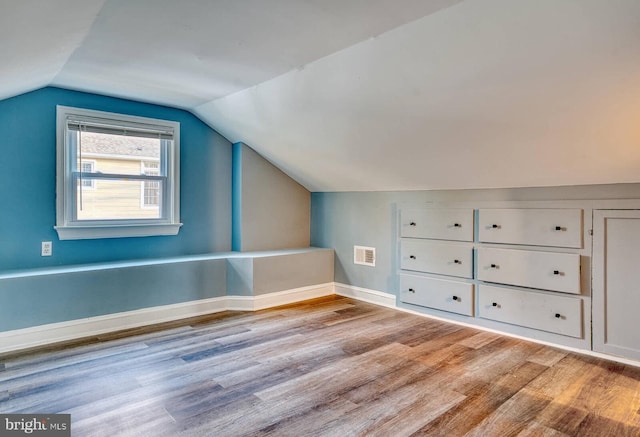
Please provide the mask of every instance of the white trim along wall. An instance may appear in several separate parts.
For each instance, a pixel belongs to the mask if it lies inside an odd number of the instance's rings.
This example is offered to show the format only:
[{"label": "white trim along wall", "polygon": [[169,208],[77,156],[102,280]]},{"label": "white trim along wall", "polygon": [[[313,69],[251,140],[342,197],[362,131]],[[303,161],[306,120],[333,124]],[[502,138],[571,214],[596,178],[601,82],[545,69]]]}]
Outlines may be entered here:
[{"label": "white trim along wall", "polygon": [[396,295],[388,293],[334,282],[254,296],[227,296],[144,309],[39,326],[0,333],[0,353],[11,352],[128,329],[230,310],[235,311],[255,311],[326,296],[338,295],[394,309],[419,316],[493,333],[555,347],[575,353],[610,360],[640,368],[640,362],[624,358],[552,343],[472,324],[427,314],[396,306]]},{"label": "white trim along wall", "polygon": [[225,296],[149,308],[44,325],[10,331],[0,332],[0,353],[16,351],[61,342],[73,340],[128,329],[172,321],[230,310],[237,311],[254,311],[334,294],[334,286],[332,282],[255,296]]}]

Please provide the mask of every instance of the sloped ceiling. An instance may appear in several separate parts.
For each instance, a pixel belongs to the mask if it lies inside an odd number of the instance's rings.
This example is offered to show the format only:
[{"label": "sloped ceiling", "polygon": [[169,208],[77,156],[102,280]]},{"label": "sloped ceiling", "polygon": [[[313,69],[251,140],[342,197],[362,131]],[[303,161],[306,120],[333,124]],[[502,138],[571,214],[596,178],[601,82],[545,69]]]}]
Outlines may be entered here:
[{"label": "sloped ceiling", "polygon": [[180,107],[192,111],[232,141],[243,141],[313,191],[396,190],[568,185],[640,181],[640,0],[347,0],[102,0],[0,0],[0,99],[49,84]]}]

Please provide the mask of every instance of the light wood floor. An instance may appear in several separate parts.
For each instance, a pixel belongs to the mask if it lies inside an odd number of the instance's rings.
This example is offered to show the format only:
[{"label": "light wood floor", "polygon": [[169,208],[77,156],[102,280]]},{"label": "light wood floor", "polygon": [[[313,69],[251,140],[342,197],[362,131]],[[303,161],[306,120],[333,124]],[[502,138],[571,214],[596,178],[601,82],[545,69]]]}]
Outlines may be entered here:
[{"label": "light wood floor", "polygon": [[44,352],[0,357],[0,413],[71,413],[73,436],[349,436],[353,435],[380,436],[625,436],[640,436],[640,369],[574,354],[536,344],[432,320],[339,297],[332,297],[254,313],[225,313],[163,326],[163,331],[130,331]]}]

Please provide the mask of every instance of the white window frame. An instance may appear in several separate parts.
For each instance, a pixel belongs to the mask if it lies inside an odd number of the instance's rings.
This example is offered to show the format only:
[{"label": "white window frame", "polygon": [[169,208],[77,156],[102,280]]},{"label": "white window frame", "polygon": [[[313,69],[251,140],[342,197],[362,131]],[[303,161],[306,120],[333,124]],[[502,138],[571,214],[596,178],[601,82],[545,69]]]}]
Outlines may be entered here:
[{"label": "white window frame", "polygon": [[[56,224],[55,228],[61,240],[177,235],[182,224],[180,220],[180,126],[178,122],[63,106],[58,105],[57,110],[57,141]],[[74,161],[75,153],[67,142],[67,125],[69,119],[81,119],[90,122],[105,122],[112,126],[134,129],[155,130],[171,133],[173,138],[164,158],[163,168],[166,178],[163,182],[161,218],[155,219],[77,220],[75,216],[77,197],[77,171],[74,177]],[[100,178],[102,174],[94,173],[92,177]]]}]

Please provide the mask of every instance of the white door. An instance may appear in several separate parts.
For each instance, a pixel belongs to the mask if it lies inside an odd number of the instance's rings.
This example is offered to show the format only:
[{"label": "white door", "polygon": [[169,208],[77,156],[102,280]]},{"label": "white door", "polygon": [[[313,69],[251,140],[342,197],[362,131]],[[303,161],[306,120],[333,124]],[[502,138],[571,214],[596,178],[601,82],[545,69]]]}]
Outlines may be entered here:
[{"label": "white door", "polygon": [[640,210],[595,210],[594,212],[592,308],[593,324],[593,350],[639,360],[640,360]]}]

